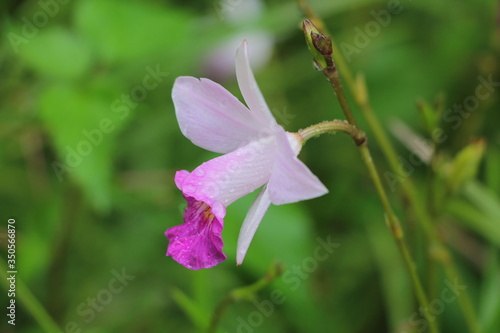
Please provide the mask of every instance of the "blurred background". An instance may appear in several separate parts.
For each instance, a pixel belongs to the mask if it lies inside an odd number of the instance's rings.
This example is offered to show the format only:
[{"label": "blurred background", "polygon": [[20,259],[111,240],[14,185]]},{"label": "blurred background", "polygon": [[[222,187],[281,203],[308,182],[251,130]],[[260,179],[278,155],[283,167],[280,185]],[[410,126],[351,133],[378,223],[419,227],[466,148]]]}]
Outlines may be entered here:
[{"label": "blurred background", "polygon": [[[235,267],[235,250],[239,227],[255,195],[243,198],[229,207],[223,235],[228,260],[209,270],[190,271],[166,256],[165,229],[181,223],[185,202],[172,180],[176,170],[190,170],[216,155],[193,145],[179,131],[170,94],[176,76],[206,77],[219,82],[241,100],[234,73],[234,55],[242,40],[247,38],[256,79],[278,122],[291,132],[325,120],[344,119],[333,92],[321,72],[315,71],[299,25],[304,17],[294,0],[268,0],[163,1],[73,0],[1,1],[0,74],[0,211],[0,258],[7,261],[7,219],[16,219],[17,306],[15,327],[7,323],[7,289],[0,290],[0,332],[48,332],[46,311],[63,332],[203,332],[216,306],[231,290],[254,283],[266,274],[273,262],[283,263],[283,274],[255,293],[255,300],[233,302],[221,319],[217,332],[424,332],[427,324],[417,304],[401,256],[385,224],[381,206],[355,146],[345,135],[324,136],[308,143],[299,156],[331,191],[328,195],[306,202],[269,208],[242,266]],[[500,200],[499,64],[500,20],[498,1],[311,0],[310,4],[325,22],[353,73],[364,73],[372,107],[396,148],[401,166],[399,175],[390,169],[370,128],[348,93],[361,128],[365,131],[386,188],[402,222],[419,271],[432,300],[429,310],[444,332],[468,332],[457,299],[466,287],[483,332],[497,332],[500,325]],[[429,264],[431,249],[399,186],[411,180],[457,266],[462,283],[460,289],[435,265]],[[27,309],[37,302],[19,293],[23,282],[44,308]],[[424,155],[411,142],[427,142]],[[43,314],[36,321],[31,313]]]}]

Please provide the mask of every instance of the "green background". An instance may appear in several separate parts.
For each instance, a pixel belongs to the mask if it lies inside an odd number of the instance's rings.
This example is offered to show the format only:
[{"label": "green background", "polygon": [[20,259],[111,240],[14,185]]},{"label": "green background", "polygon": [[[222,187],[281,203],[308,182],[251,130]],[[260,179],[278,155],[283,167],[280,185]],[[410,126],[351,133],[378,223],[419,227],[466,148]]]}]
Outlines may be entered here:
[{"label": "green background", "polygon": [[[421,332],[424,326],[401,257],[386,227],[381,206],[355,146],[348,137],[340,134],[309,141],[299,156],[331,191],[327,195],[307,202],[271,207],[257,232],[243,265],[235,267],[235,249],[239,228],[255,194],[229,206],[223,236],[228,260],[209,270],[190,271],[166,256],[165,229],[181,223],[185,202],[173,181],[175,170],[190,170],[217,155],[192,145],[179,131],[170,94],[176,76],[211,77],[241,99],[234,75],[223,75],[210,69],[206,57],[226,41],[258,33],[272,40],[271,57],[254,73],[268,104],[286,130],[295,131],[321,121],[344,118],[331,89],[321,72],[315,71],[300,28],[303,17],[295,1],[262,1],[256,13],[244,12],[244,18],[230,19],[245,5],[239,0],[195,1],[130,1],[107,0],[41,1],[3,1],[0,5],[0,199],[0,257],[7,259],[7,219],[16,218],[18,289],[22,280],[64,332],[202,332],[216,306],[231,290],[258,281],[276,260],[284,265],[285,273],[255,295],[256,301],[240,301],[229,306],[219,326],[219,332]],[[310,1],[344,51],[352,72],[365,74],[372,107],[388,131],[395,119],[403,122],[422,138],[431,140],[417,110],[417,101],[424,99],[432,106],[437,97],[446,112],[475,94],[481,78],[499,80],[500,21],[497,1],[393,1],[341,0],[337,1]],[[461,116],[460,126],[438,117],[448,138],[439,146],[439,157],[443,162],[436,172],[446,181],[457,151],[482,136],[488,146],[476,171],[435,206],[429,193],[440,193],[443,183],[429,183],[429,167],[421,164],[408,171],[423,201],[430,205],[436,227],[451,250],[485,333],[500,328],[500,269],[498,251],[500,244],[500,144],[498,86],[465,117]],[[438,301],[449,284],[440,270],[429,275],[426,240],[397,188],[388,192],[402,223],[423,280],[436,288],[432,298]],[[17,295],[16,327],[6,324],[7,295],[2,288],[0,327],[1,332],[43,332]],[[443,332],[467,332],[457,301],[446,303],[437,316]],[[377,143],[357,107],[352,105],[383,176],[390,170]],[[339,244],[325,261],[313,259],[319,239]],[[106,292],[118,271],[134,277],[117,292]],[[151,69],[162,73],[153,89],[143,89],[145,77]],[[408,162],[411,151],[391,134],[400,158]],[[383,17],[381,13],[399,3],[398,13]],[[85,130],[95,134],[96,144],[86,144]],[[88,301],[96,297],[106,301],[93,310]],[[235,48],[230,51],[226,68],[233,69]],[[68,151],[81,149],[86,153],[68,157]],[[467,169],[467,155],[455,171]],[[270,302],[276,294],[284,296],[278,301]]]}]

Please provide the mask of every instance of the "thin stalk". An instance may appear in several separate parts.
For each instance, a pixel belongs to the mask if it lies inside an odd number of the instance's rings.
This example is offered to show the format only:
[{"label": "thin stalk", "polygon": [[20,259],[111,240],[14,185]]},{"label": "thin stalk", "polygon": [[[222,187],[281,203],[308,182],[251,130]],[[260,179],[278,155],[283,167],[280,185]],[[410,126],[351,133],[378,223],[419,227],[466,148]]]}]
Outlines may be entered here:
[{"label": "thin stalk", "polygon": [[[393,172],[397,174],[400,166],[397,153],[388,136],[369,103],[365,86],[364,81],[360,80],[356,81],[335,42],[331,40],[334,61],[338,68],[342,73],[348,88],[354,97],[356,103],[360,109]],[[461,280],[457,274],[458,272],[448,250],[439,237],[433,223],[432,219],[419,199],[416,188],[410,178],[406,177],[401,183],[402,192],[418,220],[430,242],[429,247],[436,249],[442,255],[433,257],[434,260],[440,261],[444,268],[447,278],[453,280],[457,278]],[[468,293],[464,292],[460,298],[459,304],[467,324],[469,331],[475,333],[479,332],[477,317]],[[316,26],[322,32],[329,35],[326,26],[320,17],[316,15],[306,0],[298,0],[299,5],[304,13]],[[442,258],[450,258],[446,261]]]},{"label": "thin stalk", "polygon": [[[367,144],[365,139],[362,144],[358,144],[362,158],[368,170],[384,210],[385,214],[386,222],[397,245],[401,253],[407,269],[410,276],[414,291],[420,306],[425,308],[429,303],[418,274],[415,268],[414,262],[408,249],[400,223],[393,210],[381,181]],[[332,56],[333,51],[331,37],[320,32],[314,24],[309,20],[303,21],[303,28],[307,44],[313,55],[316,67],[320,69],[327,78],[331,85],[337,98],[348,123],[353,127],[359,131],[357,124],[346,97],[338,71]],[[424,315],[428,323],[431,332],[435,333],[439,331],[436,324],[430,314],[426,313]]]},{"label": "thin stalk", "polygon": [[[196,302],[201,308],[205,310],[209,308],[209,299],[211,292],[211,285],[208,277],[209,271],[204,269],[194,272],[192,284],[193,288],[194,298]],[[198,327],[198,332],[201,333],[205,331],[205,327]]]},{"label": "thin stalk", "polygon": [[[431,256],[432,260],[437,260],[443,265],[446,276],[449,280],[457,279],[462,280],[459,275],[452,274],[452,272],[458,273],[456,266],[446,246],[440,238],[435,227],[432,219],[419,198],[417,190],[413,182],[409,177],[405,177],[401,183],[402,192],[429,240],[429,248],[434,248],[433,253],[441,253],[437,256]],[[395,174],[399,174],[400,163],[398,159],[398,155],[386,132],[367,101],[359,97],[358,89],[354,83],[348,85],[348,86],[363,114],[390,167]],[[459,304],[469,331],[473,333],[479,333],[479,328],[477,318],[472,302],[468,293],[464,292],[459,299]],[[338,52],[336,52],[337,57],[342,59],[342,55]],[[350,73],[346,77],[353,78]],[[451,258],[443,261],[443,257]],[[332,47],[335,51],[336,46]],[[348,68],[347,65],[344,69]]]},{"label": "thin stalk", "polygon": [[[479,327],[473,306],[468,293],[464,290],[464,294],[457,298],[459,305],[463,312],[465,321],[470,331],[471,332],[478,333],[480,332]],[[458,279],[459,275],[455,265],[445,265],[445,272],[448,279],[452,284]],[[451,257],[448,258],[450,261]]]},{"label": "thin stalk", "polygon": [[[388,198],[373,160],[366,141],[364,141],[359,147],[362,158],[369,172],[371,178],[384,210],[387,224],[396,243],[403,257],[404,262],[409,273],[417,299],[420,305],[425,308],[429,303],[418,274],[416,270],[414,262],[406,244],[403,231],[399,221],[393,210]],[[336,67],[324,68],[323,72],[330,82],[338,99],[343,112],[347,119],[353,119],[352,125],[357,128],[352,112],[349,105]],[[424,312],[431,332],[435,333],[439,332],[436,323],[429,313]]]},{"label": "thin stalk", "polygon": [[213,313],[207,333],[215,333],[219,324],[225,313],[229,305],[236,301],[243,300],[253,300],[255,297],[257,292],[267,286],[275,279],[283,273],[283,265],[279,263],[274,262],[267,273],[260,279],[256,282],[250,285],[232,290],[228,295],[219,302]]}]

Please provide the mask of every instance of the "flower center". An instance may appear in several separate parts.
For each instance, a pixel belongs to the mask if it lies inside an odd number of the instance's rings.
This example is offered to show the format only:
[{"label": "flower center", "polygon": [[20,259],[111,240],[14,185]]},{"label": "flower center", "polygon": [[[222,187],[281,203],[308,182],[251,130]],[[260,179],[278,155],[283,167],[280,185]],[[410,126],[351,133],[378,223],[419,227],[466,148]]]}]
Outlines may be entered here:
[{"label": "flower center", "polygon": [[213,221],[215,217],[216,216],[212,213],[211,208],[209,205],[202,201],[198,201],[193,205],[196,210],[194,215],[199,217],[199,222],[204,224],[202,225],[208,224],[209,227]]},{"label": "flower center", "polygon": [[207,207],[205,211],[203,213],[203,220],[208,223],[212,223],[212,222],[215,217],[215,216],[211,211],[211,210],[209,206],[205,204]]}]

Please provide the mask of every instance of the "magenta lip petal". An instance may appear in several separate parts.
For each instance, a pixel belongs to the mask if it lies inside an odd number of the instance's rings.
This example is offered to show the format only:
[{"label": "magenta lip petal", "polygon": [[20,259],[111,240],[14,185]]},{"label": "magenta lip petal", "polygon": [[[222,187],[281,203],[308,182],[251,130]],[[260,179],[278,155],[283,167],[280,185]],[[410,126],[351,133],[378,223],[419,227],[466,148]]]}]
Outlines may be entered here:
[{"label": "magenta lip petal", "polygon": [[177,171],[174,178],[174,181],[177,187],[182,191],[182,186],[185,180],[189,175],[190,173],[186,170],[180,170],[182,171]]},{"label": "magenta lip petal", "polygon": [[223,220],[211,213],[211,207],[204,202],[198,201],[191,197],[185,196],[188,206],[185,211],[183,224],[166,230],[165,235],[170,240],[166,255],[170,256],[179,263],[188,268],[195,270],[212,267],[225,260],[226,256],[222,250],[224,245],[222,239],[221,234],[223,227]]}]

